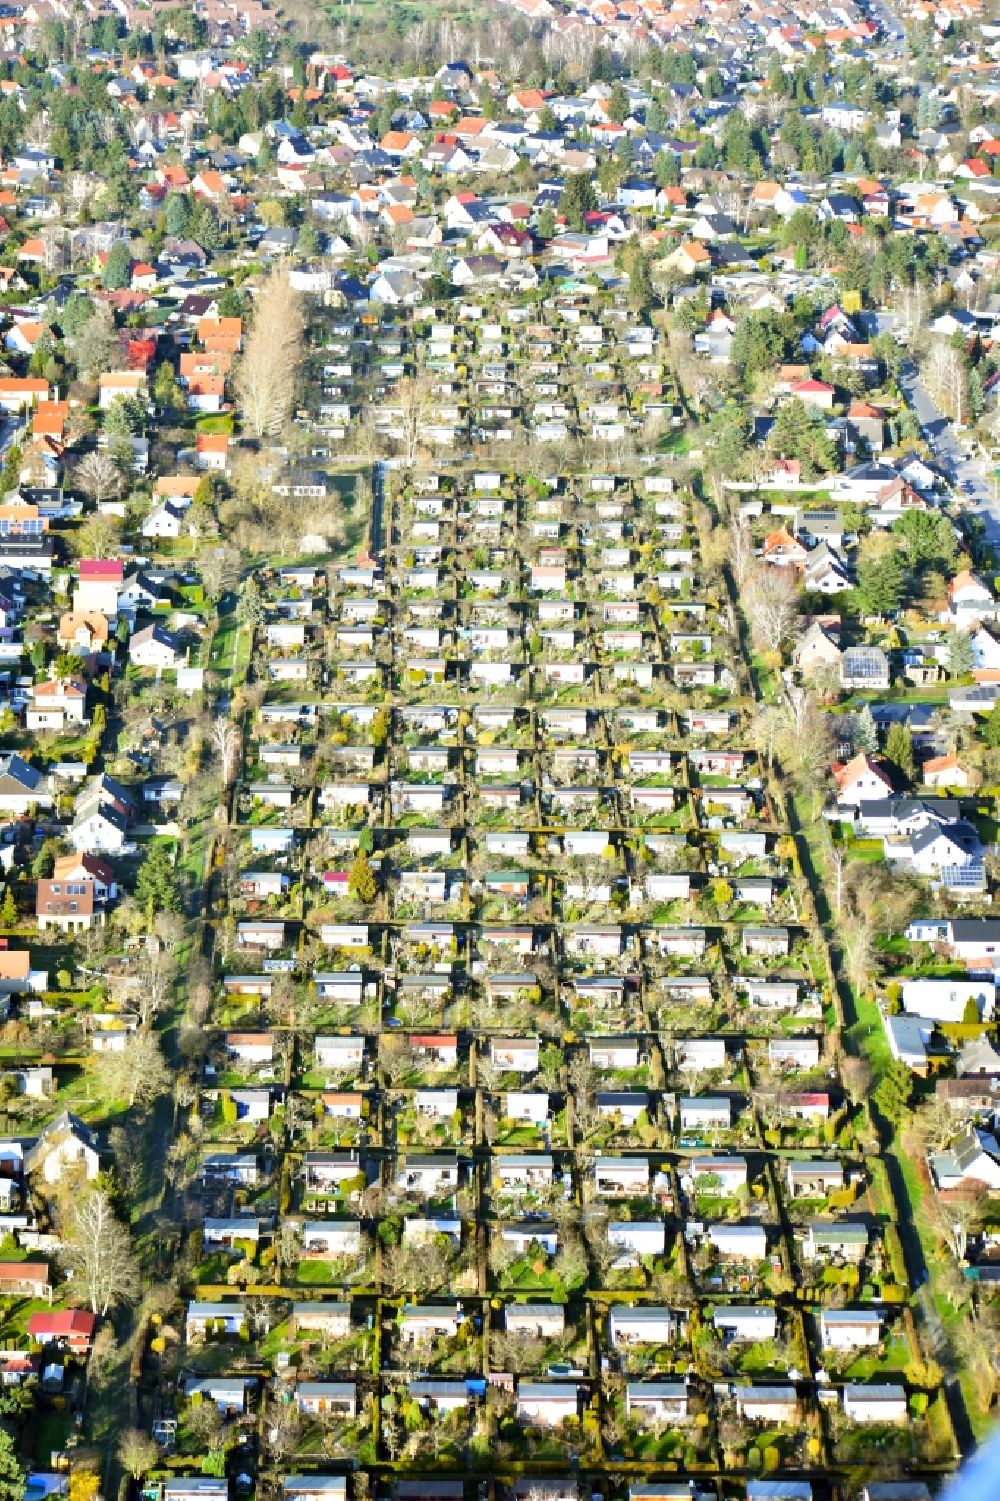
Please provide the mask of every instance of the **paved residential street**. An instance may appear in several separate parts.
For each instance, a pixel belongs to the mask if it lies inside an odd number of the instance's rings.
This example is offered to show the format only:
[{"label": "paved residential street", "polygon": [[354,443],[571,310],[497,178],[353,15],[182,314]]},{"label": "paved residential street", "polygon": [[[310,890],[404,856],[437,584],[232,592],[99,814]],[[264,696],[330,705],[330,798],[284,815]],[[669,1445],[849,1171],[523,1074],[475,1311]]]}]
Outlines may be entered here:
[{"label": "paved residential street", "polygon": [[953,424],[938,408],[912,361],[907,361],[900,372],[900,385],[920,424],[922,432],[948,479],[963,499],[968,510],[982,518],[987,540],[995,547],[1000,548],[1000,502],[991,490],[981,460],[965,455]]}]

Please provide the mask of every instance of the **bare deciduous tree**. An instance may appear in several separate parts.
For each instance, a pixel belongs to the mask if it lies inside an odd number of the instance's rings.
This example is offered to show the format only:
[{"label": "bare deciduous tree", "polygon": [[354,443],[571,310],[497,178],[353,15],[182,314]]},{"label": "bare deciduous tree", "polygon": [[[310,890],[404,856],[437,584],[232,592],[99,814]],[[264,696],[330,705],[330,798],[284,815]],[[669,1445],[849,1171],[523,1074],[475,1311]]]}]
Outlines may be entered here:
[{"label": "bare deciduous tree", "polygon": [[124,1470],[137,1480],[150,1471],[158,1462],[159,1449],[155,1439],[138,1429],[130,1428],[123,1433],[119,1442],[118,1456]]},{"label": "bare deciduous tree", "polygon": [[902,285],[893,289],[892,302],[899,318],[902,329],[911,341],[919,333],[924,320],[927,298],[923,283],[916,280],[912,286]]},{"label": "bare deciduous tree", "polygon": [[274,1244],[277,1264],[286,1270],[298,1262],[302,1253],[301,1237],[297,1224],[290,1221],[286,1221],[281,1224]]},{"label": "bare deciduous tree", "polygon": [[129,1199],[135,1198],[141,1190],[143,1171],[141,1144],[135,1122],[126,1127],[115,1126],[108,1132],[108,1143],[113,1156],[116,1175],[122,1190]]},{"label": "bare deciduous tree", "polygon": [[938,338],[931,344],[922,372],[931,392],[946,411],[958,422],[964,421],[966,397],[966,369],[961,353],[949,343]]},{"label": "bare deciduous tree", "polygon": [[[144,1026],[159,1012],[167,998],[176,975],[176,938],[174,943],[156,942],[147,946],[139,972],[137,989],[141,1022]],[[161,913],[160,918],[169,916]]]},{"label": "bare deciduous tree", "polygon": [[952,1195],[946,1200],[936,1195],[929,1196],[925,1208],[931,1227],[948,1245],[956,1259],[961,1262],[965,1257],[969,1232],[982,1218],[986,1200],[986,1190],[981,1187]]},{"label": "bare deciduous tree", "polygon": [[214,722],[211,734],[211,742],[218,758],[223,786],[227,788],[231,785],[239,768],[241,749],[241,736],[237,727],[231,720],[219,719]]},{"label": "bare deciduous tree", "polygon": [[114,316],[111,308],[105,303],[99,303],[77,337],[75,343],[75,352],[78,369],[83,379],[94,379],[110,365],[117,343],[117,334]]},{"label": "bare deciduous tree", "polygon": [[[120,494],[123,484],[122,471],[108,452],[96,450],[86,454],[77,465],[74,472],[75,484],[99,505],[108,496]],[[103,556],[107,554],[95,553],[94,556]]]},{"label": "bare deciduous tree", "polygon": [[393,1035],[383,1035],[379,1041],[378,1060],[384,1079],[391,1085],[396,1085],[410,1073],[414,1065],[414,1054],[408,1039]]},{"label": "bare deciduous tree", "polygon": [[793,631],[797,617],[799,589],[793,570],[764,565],[754,569],[747,578],[742,590],[742,602],[755,643],[765,651],[780,653],[788,643]]},{"label": "bare deciduous tree", "polygon": [[[189,1407],[186,1417],[186,1423],[196,1441],[207,1451],[214,1450],[219,1440],[222,1429],[222,1416],[216,1404],[211,1401],[203,1401]],[[289,1404],[294,1412],[294,1404]]]},{"label": "bare deciduous tree", "polygon": [[414,465],[425,425],[431,412],[432,400],[430,384],[426,379],[418,377],[408,377],[398,382],[391,399],[391,405],[399,410],[399,443],[402,457],[409,468]]},{"label": "bare deciduous tree", "polygon": [[92,1313],[104,1318],[112,1307],[136,1301],[140,1288],[137,1264],[134,1257],[131,1237],[127,1229],[114,1214],[109,1196],[101,1189],[92,1189],[74,1205],[71,1222],[66,1228],[66,1239],[62,1254],[63,1263],[79,1278]]},{"label": "bare deciduous tree", "polygon": [[304,328],[299,295],[291,288],[287,266],[280,265],[273,268],[256,294],[252,325],[234,376],[234,388],[245,425],[257,439],[278,435],[291,413],[297,375],[302,362],[304,349]]},{"label": "bare deciduous tree", "polygon": [[164,1059],[158,1038],[153,1032],[137,1032],[131,1037],[123,1050],[103,1052],[100,1056],[100,1070],[102,1081],[108,1093],[119,1099],[126,1099],[131,1107],[146,1106],[170,1088],[171,1076]]},{"label": "bare deciduous tree", "polygon": [[752,746],[771,765],[778,754],[785,723],[781,708],[774,704],[759,705],[749,725],[749,738]]},{"label": "bare deciduous tree", "polygon": [[302,1419],[299,1414],[299,1409],[294,1402],[271,1402],[264,1416],[264,1428],[273,1456],[279,1463],[295,1450],[302,1428]]},{"label": "bare deciduous tree", "polygon": [[831,869],[833,878],[832,889],[832,898],[836,916],[840,916],[843,908],[845,875],[847,862],[845,851],[841,847],[832,846],[829,855]]},{"label": "bare deciduous tree", "polygon": [[750,733],[753,746],[770,762],[777,757],[805,788],[817,795],[825,782],[831,761],[832,737],[828,717],[823,714],[816,695],[803,685],[792,685],[787,688],[780,704],[760,706],[752,721]]},{"label": "bare deciduous tree", "polygon": [[240,562],[240,553],[234,548],[227,545],[209,550],[199,561],[203,585],[206,596],[213,601],[220,599],[224,594],[234,591],[239,584]]},{"label": "bare deciduous tree", "polygon": [[98,1328],[93,1343],[88,1364],[88,1385],[98,1390],[104,1388],[114,1370],[119,1355],[119,1347],[112,1327],[107,1323]]},{"label": "bare deciduous tree", "polygon": [[90,194],[90,182],[86,174],[82,172],[75,172],[70,175],[64,186],[66,205],[72,214],[78,217]]},{"label": "bare deciduous tree", "polygon": [[546,1349],[545,1341],[529,1336],[520,1334],[512,1336],[495,1331],[491,1337],[491,1353],[494,1363],[494,1368],[510,1371],[517,1374],[523,1371],[537,1370],[540,1366]]},{"label": "bare deciduous tree", "polygon": [[385,1249],[382,1262],[383,1276],[386,1284],[398,1292],[408,1289],[422,1288],[432,1290],[444,1288],[454,1279],[454,1255],[444,1245],[435,1240],[409,1245],[402,1245]]},{"label": "bare deciduous tree", "polygon": [[753,542],[747,522],[742,516],[736,516],[729,530],[729,540],[730,562],[734,579],[738,586],[742,586],[746,579],[753,560]]},{"label": "bare deciduous tree", "polygon": [[846,1055],[840,1061],[840,1075],[846,1093],[852,1104],[857,1105],[868,1096],[873,1078],[873,1072],[871,1066],[865,1058]]},{"label": "bare deciduous tree", "polygon": [[930,1152],[937,1152],[946,1149],[954,1138],[956,1126],[955,1114],[946,1101],[932,1097],[922,1102],[915,1111],[904,1139],[904,1146],[907,1151],[913,1150],[913,1156],[921,1157]]},{"label": "bare deciduous tree", "polygon": [[855,912],[850,923],[844,928],[843,948],[846,973],[852,989],[858,993],[865,991],[873,968],[874,951],[872,925],[867,913]]},{"label": "bare deciduous tree", "polygon": [[825,784],[831,763],[833,743],[829,717],[823,713],[815,694],[802,685],[792,685],[786,688],[783,706],[784,730],[779,753],[787,767],[794,773],[801,784],[816,796]]},{"label": "bare deciduous tree", "polygon": [[485,1091],[490,1092],[496,1088],[500,1073],[486,1051],[478,1051],[476,1057],[475,1076],[476,1086]]}]

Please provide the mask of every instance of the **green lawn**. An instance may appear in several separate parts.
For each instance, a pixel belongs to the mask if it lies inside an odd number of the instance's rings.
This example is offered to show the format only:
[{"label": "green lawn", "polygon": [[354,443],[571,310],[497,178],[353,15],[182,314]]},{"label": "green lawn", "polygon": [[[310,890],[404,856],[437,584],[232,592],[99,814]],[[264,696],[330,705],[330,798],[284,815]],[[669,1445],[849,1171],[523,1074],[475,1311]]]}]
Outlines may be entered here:
[{"label": "green lawn", "polygon": [[63,1450],[72,1427],[72,1414],[64,1409],[37,1411],[34,1438],[34,1457],[37,1464],[45,1468],[50,1467],[52,1451]]},{"label": "green lawn", "polygon": [[238,625],[234,609],[221,615],[218,628],[213,638],[209,652],[209,666],[225,678],[234,686],[243,680],[250,659],[251,647],[251,631]]},{"label": "green lawn", "polygon": [[299,1285],[316,1286],[332,1286],[337,1279],[332,1264],[323,1260],[304,1260],[298,1263],[296,1274],[296,1280]]},{"label": "green lawn", "polygon": [[656,446],[658,453],[672,455],[683,455],[690,451],[692,444],[690,435],[684,428],[671,430],[659,439]]},{"label": "green lawn", "polygon": [[884,1351],[868,1351],[857,1357],[844,1371],[844,1379],[852,1381],[886,1380],[905,1372],[910,1362],[910,1352],[908,1342],[904,1336],[900,1335],[889,1338]]},{"label": "green lawn", "polygon": [[890,1064],[892,1057],[876,1000],[863,996],[853,996],[855,1019],[849,1031],[852,1040],[858,1048],[866,1054],[876,1072],[882,1072]]},{"label": "green lawn", "polygon": [[31,1315],[37,1312],[50,1312],[50,1305],[47,1299],[12,1298],[4,1300],[4,1305],[0,1314],[0,1339],[16,1342],[18,1348],[26,1342],[27,1323]]},{"label": "green lawn", "polygon": [[756,493],[760,496],[770,500],[777,499],[783,501],[793,500],[797,504],[813,504],[825,505],[831,503],[831,490],[821,488],[803,491],[790,492],[782,489],[759,487]]}]

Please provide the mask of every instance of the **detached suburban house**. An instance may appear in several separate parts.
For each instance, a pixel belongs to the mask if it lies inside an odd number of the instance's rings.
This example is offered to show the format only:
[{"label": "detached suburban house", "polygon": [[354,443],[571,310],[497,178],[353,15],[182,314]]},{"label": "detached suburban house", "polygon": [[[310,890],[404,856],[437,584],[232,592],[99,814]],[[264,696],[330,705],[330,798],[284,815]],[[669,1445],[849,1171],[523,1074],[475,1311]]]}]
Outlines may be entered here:
[{"label": "detached suburban house", "polygon": [[597,1158],[592,1169],[594,1190],[598,1197],[646,1197],[650,1190],[650,1164],[646,1157],[607,1157]]},{"label": "detached suburban house", "polygon": [[518,1383],[516,1403],[517,1416],[520,1420],[543,1426],[557,1426],[566,1420],[578,1416],[582,1389],[575,1383],[522,1381]]},{"label": "detached suburban house", "polygon": [[687,1384],[683,1381],[637,1381],[627,1383],[625,1397],[626,1413],[640,1421],[655,1424],[678,1422],[682,1423],[688,1420],[690,1399]]},{"label": "detached suburban house", "polygon": [[324,1381],[299,1382],[295,1390],[294,1399],[299,1412],[314,1416],[334,1415],[352,1419],[356,1414],[356,1387],[354,1382]]},{"label": "detached suburban house", "polygon": [[[53,1346],[61,1347],[79,1356],[85,1356],[90,1350],[97,1321],[93,1312],[77,1309],[47,1312],[39,1311],[30,1315],[27,1322],[27,1336],[44,1347]],[[51,1291],[46,1295],[51,1299]]]},{"label": "detached suburban house", "polygon": [[343,1338],[350,1334],[351,1326],[350,1304],[345,1302],[333,1302],[318,1301],[295,1303],[292,1307],[291,1319],[298,1333],[319,1333],[335,1338]]},{"label": "detached suburban house", "polygon": [[37,808],[50,808],[54,801],[48,780],[40,770],[15,753],[0,755],[0,811],[21,816]]},{"label": "detached suburban house", "polygon": [[209,1331],[222,1333],[229,1336],[238,1335],[246,1322],[245,1304],[241,1300],[230,1302],[189,1302],[185,1322],[185,1336],[188,1342],[206,1337]]},{"label": "detached suburban house", "polygon": [[126,370],[102,374],[98,381],[99,405],[104,411],[116,400],[121,397],[126,397],[144,399],[146,394],[146,374],[139,370]]},{"label": "detached suburban house", "polygon": [[100,1151],[97,1136],[85,1123],[66,1111],[47,1126],[24,1153],[24,1167],[28,1174],[37,1174],[49,1185],[58,1184],[66,1170],[81,1166],[87,1180],[92,1181],[100,1171]]},{"label": "detached suburban house", "polygon": [[213,1402],[223,1416],[240,1415],[246,1412],[248,1403],[248,1387],[255,1384],[256,1377],[234,1377],[210,1376],[201,1378],[188,1378],[184,1384],[184,1393],[187,1399],[197,1396],[200,1401]]},{"label": "detached suburban house", "polygon": [[884,1315],[878,1309],[822,1309],[820,1315],[820,1335],[823,1348],[842,1350],[877,1345],[881,1337]]},{"label": "detached suburban house", "polygon": [[401,1339],[409,1343],[441,1337],[450,1338],[457,1334],[462,1317],[456,1305],[412,1305],[403,1306],[398,1315],[398,1326]]},{"label": "detached suburban house", "polygon": [[30,950],[0,949],[0,998],[27,992],[40,992],[48,989],[48,971],[32,969]]},{"label": "detached suburban house", "polygon": [[506,1306],[504,1312],[504,1326],[507,1334],[543,1339],[561,1337],[565,1328],[565,1311],[561,1305],[524,1303],[513,1303]]},{"label": "detached suburban house", "polygon": [[161,625],[155,623],[132,635],[129,644],[129,661],[136,665],[160,671],[177,667],[183,660],[183,653],[178,639]]},{"label": "detached suburban house", "polygon": [[0,1262],[0,1295],[44,1299],[51,1303],[52,1297],[52,1288],[48,1266],[45,1262]]},{"label": "detached suburban house", "polygon": [[795,1387],[790,1385],[758,1385],[754,1386],[739,1386],[735,1388],[735,1398],[738,1415],[745,1421],[769,1424],[795,1424],[799,1421],[801,1412],[799,1397]]},{"label": "detached suburban house", "polygon": [[633,1345],[661,1345],[673,1343],[683,1331],[686,1325],[686,1315],[663,1306],[621,1304],[612,1306],[608,1314],[608,1342],[613,1347]]},{"label": "detached suburban house", "polygon": [[895,1424],[907,1422],[908,1405],[905,1388],[896,1384],[845,1385],[842,1396],[844,1414],[852,1423]]},{"label": "detached suburban house", "polygon": [[714,1327],[726,1342],[733,1341],[757,1342],[775,1338],[777,1331],[777,1316],[774,1307],[738,1306],[717,1306],[712,1316]]},{"label": "detached suburban house", "polygon": [[39,931],[56,928],[65,933],[86,931],[96,923],[103,923],[104,915],[102,910],[95,911],[93,882],[89,880],[49,880],[38,880],[36,891],[36,918]]},{"label": "detached suburban house", "polygon": [[[281,1490],[282,1501],[346,1501],[347,1493],[347,1478],[342,1475],[287,1475],[282,1479]],[[221,1500],[227,1501],[228,1490]]]},{"label": "detached suburban house", "polygon": [[789,1160],[786,1169],[787,1188],[792,1197],[822,1196],[842,1189],[845,1184],[845,1174],[843,1164],[837,1160]]}]

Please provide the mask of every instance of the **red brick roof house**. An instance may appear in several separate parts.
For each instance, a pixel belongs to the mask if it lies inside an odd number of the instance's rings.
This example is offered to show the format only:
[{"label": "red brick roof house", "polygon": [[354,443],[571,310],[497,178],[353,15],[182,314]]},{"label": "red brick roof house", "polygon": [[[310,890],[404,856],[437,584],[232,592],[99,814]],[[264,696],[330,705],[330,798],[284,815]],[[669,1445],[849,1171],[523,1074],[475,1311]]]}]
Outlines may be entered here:
[{"label": "red brick roof house", "polygon": [[27,1327],[29,1337],[43,1345],[54,1344],[62,1345],[75,1353],[86,1354],[90,1349],[96,1324],[96,1315],[84,1310],[62,1310],[51,1312],[36,1312],[29,1317]]}]

